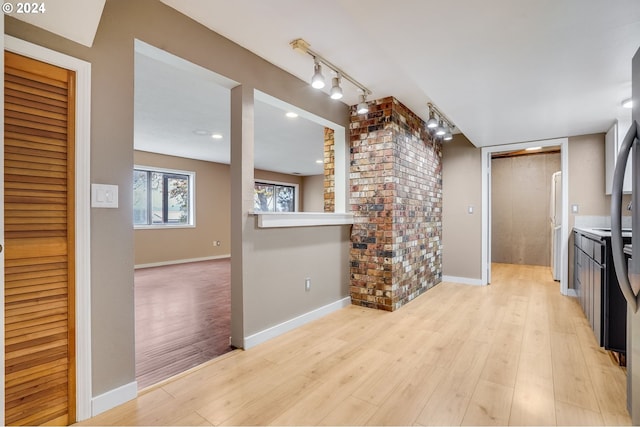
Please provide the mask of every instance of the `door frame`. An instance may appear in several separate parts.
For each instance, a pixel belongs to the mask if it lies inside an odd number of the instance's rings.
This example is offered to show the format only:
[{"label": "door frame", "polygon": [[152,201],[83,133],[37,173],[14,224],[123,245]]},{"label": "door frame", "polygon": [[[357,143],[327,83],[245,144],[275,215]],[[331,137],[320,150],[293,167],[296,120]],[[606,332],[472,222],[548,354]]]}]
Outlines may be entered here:
[{"label": "door frame", "polygon": [[[90,124],[91,63],[25,41],[8,35],[3,35],[4,50],[25,56],[76,72],[76,89],[75,170],[76,174],[75,185],[76,198],[75,203],[76,216],[75,223],[76,285],[75,289],[76,337],[76,422],[92,417],[91,344],[91,318],[90,217]],[[3,183],[0,192],[0,206],[2,225],[0,240],[4,246],[4,190]],[[0,359],[0,378],[4,387],[4,350]],[[0,413],[0,423],[4,424],[4,394],[3,392]],[[4,174],[4,144],[0,150],[0,158],[3,178]],[[0,321],[3,343],[4,341],[4,315]],[[4,251],[0,255],[0,265],[4,271]],[[4,135],[4,117],[0,121]],[[4,273],[0,281],[4,288]],[[4,78],[2,84],[2,94],[4,94]],[[4,292],[1,301],[4,308]]]},{"label": "door frame", "polygon": [[568,288],[568,268],[569,232],[568,221],[569,217],[568,186],[569,179],[568,162],[568,138],[553,139],[502,145],[483,147],[481,156],[482,162],[482,284],[487,286],[491,281],[491,157],[493,153],[519,150],[539,146],[544,147],[559,146],[561,150],[562,194],[562,215],[561,236],[562,240],[561,251],[561,271],[560,290],[563,295],[569,295],[573,291]]}]

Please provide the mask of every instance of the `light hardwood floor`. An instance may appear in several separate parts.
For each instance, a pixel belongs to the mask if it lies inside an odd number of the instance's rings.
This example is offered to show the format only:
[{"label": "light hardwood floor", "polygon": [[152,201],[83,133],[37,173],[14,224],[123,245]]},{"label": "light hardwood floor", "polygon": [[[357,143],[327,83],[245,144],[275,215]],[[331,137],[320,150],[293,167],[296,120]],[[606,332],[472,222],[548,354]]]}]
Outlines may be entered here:
[{"label": "light hardwood floor", "polygon": [[559,294],[559,285],[551,280],[548,268],[494,264],[492,286],[480,287],[442,283],[396,312],[391,313],[350,306],[247,351],[235,351],[143,393],[137,399],[87,421],[88,425],[497,425],[630,425],[626,407],[626,375],[596,343],[592,332],[576,300]]}]

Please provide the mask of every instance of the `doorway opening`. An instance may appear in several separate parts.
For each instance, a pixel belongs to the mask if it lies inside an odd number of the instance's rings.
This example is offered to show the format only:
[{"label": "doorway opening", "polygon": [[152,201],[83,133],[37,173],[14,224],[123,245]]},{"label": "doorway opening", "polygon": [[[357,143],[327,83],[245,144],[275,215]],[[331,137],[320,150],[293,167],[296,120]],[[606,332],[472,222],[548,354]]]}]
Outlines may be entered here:
[{"label": "doorway opening", "polygon": [[493,153],[491,169],[492,177],[491,196],[492,232],[491,263],[497,263],[549,267],[551,276],[559,278],[559,263],[560,250],[554,250],[552,242],[560,242],[561,214],[556,215],[556,201],[558,210],[561,206],[561,196],[560,147],[531,147],[531,149],[497,153]]},{"label": "doorway opening", "polygon": [[[559,260],[560,270],[558,275],[561,293],[566,295],[571,292],[568,288],[568,188],[568,163],[567,150],[568,142],[566,138],[489,147],[482,148],[482,172],[483,206],[482,259],[483,269],[482,278],[483,284],[491,283],[491,262],[494,258],[493,250],[499,251],[495,255],[497,260],[505,259],[503,242],[493,242],[494,238],[503,239],[504,234],[494,234],[494,228],[500,220],[509,221],[502,216],[509,214],[511,219],[517,214],[517,222],[531,213],[522,204],[514,206],[517,210],[522,208],[523,212],[494,212],[493,187],[494,172],[500,173],[509,173],[509,164],[500,165],[497,171],[493,171],[493,159],[504,159],[519,153],[525,153],[525,150],[540,147],[540,151],[560,152],[559,169],[562,175],[561,188],[561,201],[559,218],[560,230],[558,238],[560,255]],[[551,243],[545,243],[546,237],[537,243],[538,249],[532,251],[528,248],[521,249],[521,253],[515,255],[517,261],[548,256],[550,259]],[[544,233],[551,240],[550,210],[546,209],[547,226],[537,228],[540,234]],[[540,193],[544,194],[548,185],[540,183],[542,187]],[[519,188],[510,188],[511,195],[518,192]],[[518,248],[525,248],[524,242],[519,242]],[[513,261],[515,254],[510,254],[509,261]],[[506,203],[513,210],[513,204]],[[518,185],[512,181],[508,185]],[[521,239],[526,235],[521,233]],[[541,221],[538,215],[537,222]],[[554,161],[548,162],[553,165]]]},{"label": "doorway opening", "polygon": [[230,224],[230,91],[237,83],[208,70],[137,40],[135,47],[134,162],[133,181],[134,256],[135,320],[136,380],[140,390],[179,374],[232,350],[229,340],[231,335]]}]

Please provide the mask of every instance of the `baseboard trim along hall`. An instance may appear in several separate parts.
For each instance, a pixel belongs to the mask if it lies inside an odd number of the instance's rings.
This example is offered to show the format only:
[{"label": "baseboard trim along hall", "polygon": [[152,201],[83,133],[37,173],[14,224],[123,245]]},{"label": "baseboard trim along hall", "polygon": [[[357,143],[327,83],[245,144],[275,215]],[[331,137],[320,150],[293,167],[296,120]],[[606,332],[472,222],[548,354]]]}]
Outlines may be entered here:
[{"label": "baseboard trim along hall", "polygon": [[229,254],[224,254],[222,255],[205,257],[188,259],[174,260],[153,263],[143,264],[139,264],[134,266],[135,269],[139,269],[146,268],[164,266],[196,262],[212,260],[223,259],[227,259],[232,256]]},{"label": "baseboard trim along hall", "polygon": [[484,285],[483,284],[481,279],[466,278],[464,277],[446,276],[442,276],[442,281],[445,282],[450,282],[468,285],[480,286]]},{"label": "baseboard trim along hall", "polygon": [[351,297],[347,297],[319,308],[311,311],[272,327],[247,337],[244,340],[244,349],[246,350],[269,340],[303,325],[338,310],[348,306],[351,304]]},{"label": "baseboard trim along hall", "polygon": [[92,416],[95,416],[101,413],[127,402],[137,397],[137,388],[138,390],[137,382],[134,381],[107,392],[92,399]]}]

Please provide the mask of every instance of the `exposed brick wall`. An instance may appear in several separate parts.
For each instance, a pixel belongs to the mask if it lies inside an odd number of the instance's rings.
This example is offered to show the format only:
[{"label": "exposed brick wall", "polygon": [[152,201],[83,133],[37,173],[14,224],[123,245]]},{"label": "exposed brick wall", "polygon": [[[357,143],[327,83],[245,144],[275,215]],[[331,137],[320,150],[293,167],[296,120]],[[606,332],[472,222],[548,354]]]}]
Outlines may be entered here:
[{"label": "exposed brick wall", "polygon": [[351,161],[350,174],[350,203],[355,219],[352,235],[351,262],[351,295],[353,304],[392,311],[397,309],[441,281],[441,276],[442,148],[441,143],[430,139],[423,121],[395,99],[389,97],[369,103],[370,111],[365,115],[359,115],[352,109],[350,132]]},{"label": "exposed brick wall", "polygon": [[325,128],[324,131],[324,212],[335,212],[335,143],[334,130],[330,128]]}]

